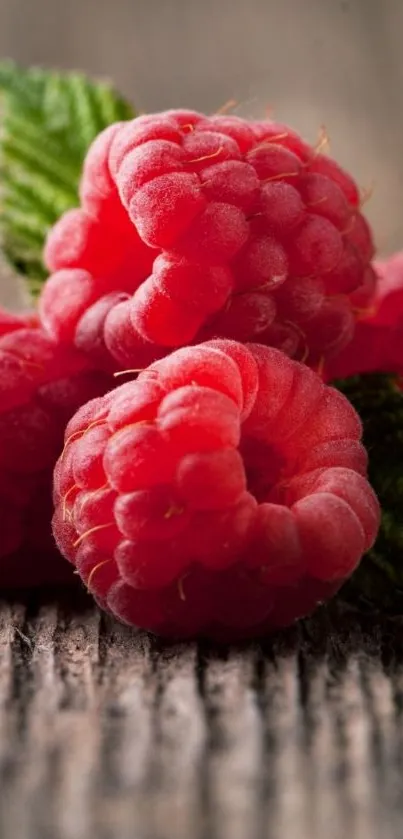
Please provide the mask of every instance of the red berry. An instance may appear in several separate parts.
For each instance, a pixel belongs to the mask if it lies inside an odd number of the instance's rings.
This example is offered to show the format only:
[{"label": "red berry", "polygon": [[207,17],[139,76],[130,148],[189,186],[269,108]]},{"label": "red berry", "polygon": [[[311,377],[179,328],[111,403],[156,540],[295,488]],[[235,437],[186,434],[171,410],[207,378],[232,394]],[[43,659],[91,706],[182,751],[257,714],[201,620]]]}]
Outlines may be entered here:
[{"label": "red berry", "polygon": [[101,221],[114,226],[124,224],[124,216],[116,186],[112,178],[109,165],[109,156],[113,140],[125,123],[114,123],[101,132],[89,148],[84,163],[80,187],[80,194],[81,204],[86,213]]},{"label": "red berry", "polygon": [[204,194],[209,200],[221,202],[236,206],[245,211],[251,210],[259,196],[260,182],[253,168],[248,163],[236,160],[226,160],[221,163],[215,162],[200,171],[200,176]]},{"label": "red berry", "polygon": [[280,240],[289,236],[293,229],[304,220],[306,214],[306,210],[300,194],[294,185],[281,180],[265,182],[261,188],[261,207],[265,223],[269,231],[271,230]]},{"label": "red berry", "polygon": [[166,349],[144,339],[133,326],[130,316],[130,301],[119,303],[109,310],[105,320],[103,334],[105,345],[112,357],[121,368],[130,368],[135,360],[137,370],[141,370],[149,364],[166,353]]},{"label": "red berry", "polygon": [[328,178],[340,187],[348,202],[353,207],[358,207],[360,202],[360,196],[357,186],[349,174],[339,166],[337,162],[323,154],[315,154],[309,165],[309,171],[319,174]]},{"label": "red berry", "polygon": [[299,190],[307,208],[314,213],[327,219],[331,222],[340,230],[347,225],[352,214],[351,208],[342,190],[338,184],[330,178],[323,175],[312,172],[301,178],[299,185]]},{"label": "red berry", "polygon": [[157,114],[143,115],[123,125],[114,138],[110,149],[108,161],[110,171],[114,180],[116,180],[117,175],[126,156],[134,149],[150,141],[161,140],[180,144],[182,137],[181,131],[175,120],[170,118],[169,111],[163,115]]},{"label": "red berry", "polygon": [[[66,296],[66,281],[50,279],[42,294],[41,313],[46,330],[86,350],[98,365],[137,368],[175,348],[212,337],[257,341],[280,349],[314,367],[341,351],[352,340],[358,310],[373,292],[371,232],[359,209],[359,194],[353,179],[335,163],[306,143],[289,127],[270,121],[259,122],[218,115],[210,117],[191,111],[169,111],[110,126],[93,144],[85,161],[81,186],[81,207],[66,214],[50,233],[45,253],[50,269],[89,272],[80,289],[78,278],[69,274],[76,291]],[[131,301],[126,307],[117,295],[106,317],[106,301],[86,318],[85,311],[107,295],[129,294]]]},{"label": "red berry", "polygon": [[162,293],[176,301],[180,302],[188,308],[190,299],[192,302],[191,307],[202,311],[204,316],[212,314],[220,310],[226,303],[233,289],[233,277],[229,269],[220,265],[213,265],[203,266],[196,262],[168,252],[156,258],[153,268],[153,277],[156,284]]},{"label": "red berry", "polygon": [[214,115],[208,118],[202,118],[197,124],[198,131],[217,131],[222,135],[226,135],[236,141],[238,147],[241,153],[245,154],[249,149],[255,145],[255,136],[252,126],[245,120],[236,116]]},{"label": "red berry", "polygon": [[378,281],[373,298],[366,316],[377,324],[393,327],[403,324],[403,253],[399,252],[383,261],[379,261],[375,266],[378,277]]},{"label": "red berry", "polygon": [[135,190],[127,200],[127,208],[131,219],[144,242],[148,245],[155,248],[165,248],[170,246],[190,227],[193,220],[205,206],[205,201],[197,175],[190,172],[161,174],[146,184],[140,190]]},{"label": "red berry", "polygon": [[[80,405],[106,390],[110,383],[108,377],[94,369],[86,356],[73,349],[62,347],[55,343],[38,328],[32,325],[34,320],[31,316],[14,318],[0,311],[0,321],[3,326],[0,342],[0,501],[1,536],[0,543],[0,587],[28,585],[44,585],[58,581],[72,581],[71,572],[57,555],[52,537],[50,524],[52,513],[51,494],[53,469],[63,446],[63,435],[68,421]],[[6,333],[5,325],[9,319],[11,329]]]},{"label": "red berry", "polygon": [[329,379],[342,378],[367,372],[375,372],[394,373],[399,375],[403,374],[403,254],[397,253],[391,257],[376,264],[377,283],[373,283],[373,271],[368,274],[368,292],[367,299],[356,301],[359,318],[352,341],[335,358],[328,361],[325,368],[325,376]]},{"label": "red berry", "polygon": [[[53,272],[68,268],[78,268],[91,272],[95,277],[108,275],[119,267],[123,261],[129,242],[125,242],[122,233],[111,232],[110,238],[106,235],[100,222],[87,214],[81,209],[72,209],[64,214],[52,230],[45,246],[44,257],[47,267]],[[130,241],[131,228],[126,224],[125,233]]]},{"label": "red berry", "polygon": [[230,339],[244,342],[251,338],[259,340],[273,322],[276,314],[276,308],[274,300],[262,293],[243,294],[232,298],[226,310],[218,314],[205,328],[205,337],[218,337],[225,334]]},{"label": "red berry", "polygon": [[258,145],[248,153],[247,158],[248,162],[255,170],[261,182],[270,182],[279,179],[283,182],[292,182],[299,177],[301,170],[301,162],[295,154],[282,146],[275,143],[266,142]]},{"label": "red berry", "polygon": [[[73,562],[99,603],[119,618],[166,636],[183,637],[198,635],[230,639],[257,635],[289,623],[314,608],[315,603],[331,595],[351,573],[364,553],[373,543],[379,523],[379,504],[365,477],[366,456],[360,442],[362,427],[352,407],[339,392],[326,386],[314,372],[271,348],[218,340],[176,351],[148,368],[133,381],[82,408],[66,429],[65,450],[56,467],[54,533],[60,549]],[[61,513],[68,508],[68,529]]]},{"label": "red berry", "polygon": [[203,312],[184,301],[164,293],[153,276],[150,276],[135,293],[130,303],[130,318],[133,330],[140,335],[143,340],[158,346],[173,347],[190,343],[196,335],[203,321]]},{"label": "red berry", "polygon": [[351,571],[351,558],[352,554],[358,557],[364,553],[365,547],[365,535],[360,521],[353,510],[348,504],[333,493],[317,491],[297,501],[293,508],[301,543],[302,550],[307,558],[307,571],[309,575],[320,580],[329,581],[336,580],[348,576]]},{"label": "red berry", "polygon": [[289,126],[270,120],[255,122],[251,123],[256,140],[260,146],[269,143],[274,143],[279,145],[294,153],[302,162],[306,164],[311,163],[316,154],[316,150],[308,144],[292,129]]},{"label": "red berry", "polygon": [[45,328],[56,341],[73,343],[78,321],[93,304],[99,299],[100,291],[93,276],[86,271],[79,269],[64,269],[54,274],[49,278],[44,287],[39,302],[39,310],[42,323]]},{"label": "red berry", "polygon": [[288,261],[286,253],[282,245],[270,236],[257,235],[250,237],[233,262],[236,292],[258,291],[260,289],[268,301],[272,301],[271,295],[266,292],[275,290],[286,281],[288,274]]},{"label": "red berry", "polygon": [[296,276],[307,275],[319,276],[335,269],[343,254],[343,245],[342,238],[339,232],[329,220],[310,213],[295,233],[291,244],[290,253],[291,264]]},{"label": "red berry", "polygon": [[161,170],[166,173],[183,171],[182,161],[183,157],[180,146],[172,142],[161,140],[152,140],[133,149],[126,154],[119,169],[120,189],[120,195],[124,206],[129,206],[134,192],[159,175]]},{"label": "red berry", "polygon": [[38,318],[36,313],[32,312],[27,312],[23,314],[18,314],[13,312],[9,312],[4,309],[0,308],[0,336],[21,328],[34,327],[38,325]]}]

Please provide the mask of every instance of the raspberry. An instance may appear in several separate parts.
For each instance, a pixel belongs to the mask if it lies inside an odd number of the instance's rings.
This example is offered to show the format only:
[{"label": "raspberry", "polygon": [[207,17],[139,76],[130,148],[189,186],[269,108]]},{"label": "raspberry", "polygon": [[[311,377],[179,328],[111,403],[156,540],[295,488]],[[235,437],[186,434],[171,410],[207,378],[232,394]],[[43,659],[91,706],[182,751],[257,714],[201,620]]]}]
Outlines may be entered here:
[{"label": "raspberry", "polygon": [[403,253],[399,252],[387,259],[376,263],[376,270],[379,278],[368,316],[373,318],[374,322],[380,325],[394,327],[398,324],[403,324]]},{"label": "raspberry", "polygon": [[39,328],[34,326],[35,320],[31,315],[19,317],[0,311],[0,528],[0,587],[47,584],[71,579],[64,564],[57,555],[51,532],[52,501],[51,494],[53,468],[62,448],[64,430],[67,422],[78,407],[94,396],[105,392],[109,384],[109,377],[94,370],[88,358],[74,349],[58,346]]},{"label": "raspberry", "polygon": [[[237,117],[207,116],[193,112],[171,110],[111,126],[96,139],[85,160],[80,193],[82,206],[65,214],[49,235],[44,257],[53,275],[45,285],[40,302],[41,321],[52,336],[88,351],[97,365],[138,368],[178,347],[218,337],[261,343],[278,348],[313,367],[336,355],[352,340],[357,314],[368,291],[374,249],[370,229],[360,212],[358,190],[351,177],[334,162],[304,142],[295,131],[279,123],[247,121]],[[86,316],[87,309],[100,303],[95,315]]]},{"label": "raspberry", "polygon": [[5,310],[0,307],[0,336],[1,336],[15,330],[23,328],[34,327],[38,325],[38,319],[36,313],[31,312],[22,314],[13,313]]},{"label": "raspberry", "polygon": [[328,379],[343,378],[366,372],[403,373],[403,253],[398,253],[387,259],[376,263],[377,283],[373,284],[372,295],[364,303],[352,342],[334,359],[330,360],[326,366],[326,375]]},{"label": "raspberry", "polygon": [[125,220],[117,191],[108,166],[108,157],[113,140],[124,123],[114,123],[101,132],[92,144],[85,159],[80,187],[80,197],[82,207],[87,214],[114,227],[125,226]]},{"label": "raspberry", "polygon": [[203,636],[228,639],[258,635],[289,623],[313,609],[316,603],[331,596],[352,572],[363,553],[373,544],[379,522],[379,504],[366,479],[366,454],[360,442],[362,425],[350,404],[339,392],[325,385],[313,371],[270,347],[217,340],[178,350],[149,366],[139,377],[81,408],[66,428],[64,451],[56,466],[54,478],[55,511],[52,529],[61,552],[72,562],[100,605],[122,620],[169,637]]}]

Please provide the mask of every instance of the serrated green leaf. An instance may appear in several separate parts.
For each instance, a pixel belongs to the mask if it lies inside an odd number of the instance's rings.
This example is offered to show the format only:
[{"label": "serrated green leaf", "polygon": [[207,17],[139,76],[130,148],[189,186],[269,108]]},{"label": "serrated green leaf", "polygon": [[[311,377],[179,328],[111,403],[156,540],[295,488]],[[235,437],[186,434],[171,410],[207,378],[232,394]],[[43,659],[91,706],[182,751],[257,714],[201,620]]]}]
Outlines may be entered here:
[{"label": "serrated green leaf", "polygon": [[31,293],[37,295],[46,273],[42,260],[43,245],[48,231],[62,213],[78,204],[78,187],[83,160],[90,144],[100,131],[114,122],[134,118],[134,109],[106,82],[92,80],[79,72],[62,73],[40,68],[23,69],[10,62],[2,62],[0,66],[0,109],[1,121],[0,144],[0,230],[2,250],[17,272],[26,277]]},{"label": "serrated green leaf", "polygon": [[361,600],[367,604],[389,611],[403,613],[403,394],[393,377],[381,374],[367,374],[336,383],[353,404],[363,421],[363,441],[369,455],[369,479],[380,501],[382,512],[381,528],[376,543],[363,560],[347,586],[343,589],[342,596],[356,602]]}]

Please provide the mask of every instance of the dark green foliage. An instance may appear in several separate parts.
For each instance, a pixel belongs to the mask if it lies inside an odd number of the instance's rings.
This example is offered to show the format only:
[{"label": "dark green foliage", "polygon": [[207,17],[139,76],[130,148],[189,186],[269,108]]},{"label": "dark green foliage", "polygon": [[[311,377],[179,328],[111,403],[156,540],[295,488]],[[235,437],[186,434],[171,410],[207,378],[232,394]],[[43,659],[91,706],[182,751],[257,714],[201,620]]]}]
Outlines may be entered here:
[{"label": "dark green foliage", "polygon": [[382,524],[376,544],[363,560],[348,586],[344,588],[343,595],[352,600],[360,599],[362,603],[373,604],[385,610],[403,613],[403,394],[393,377],[380,374],[369,374],[336,383],[360,414],[364,427],[364,441],[369,457],[369,479],[379,498],[382,509]]}]

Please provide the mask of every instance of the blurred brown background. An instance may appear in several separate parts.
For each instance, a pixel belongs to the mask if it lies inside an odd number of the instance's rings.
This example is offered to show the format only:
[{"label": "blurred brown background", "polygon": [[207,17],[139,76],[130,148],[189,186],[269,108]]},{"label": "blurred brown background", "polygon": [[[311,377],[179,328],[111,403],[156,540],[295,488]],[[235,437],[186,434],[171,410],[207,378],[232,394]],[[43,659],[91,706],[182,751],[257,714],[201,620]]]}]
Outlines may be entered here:
[{"label": "blurred brown background", "polygon": [[25,64],[36,63],[83,70],[108,77],[143,111],[183,105],[211,111],[218,109],[229,99],[238,100],[237,112],[242,115],[259,115],[271,108],[279,119],[287,120],[313,141],[324,124],[331,139],[331,153],[354,172],[361,186],[375,189],[366,209],[374,225],[379,249],[383,254],[403,244],[403,60],[401,49],[403,26],[403,0],[0,0],[0,56],[13,58]]}]

